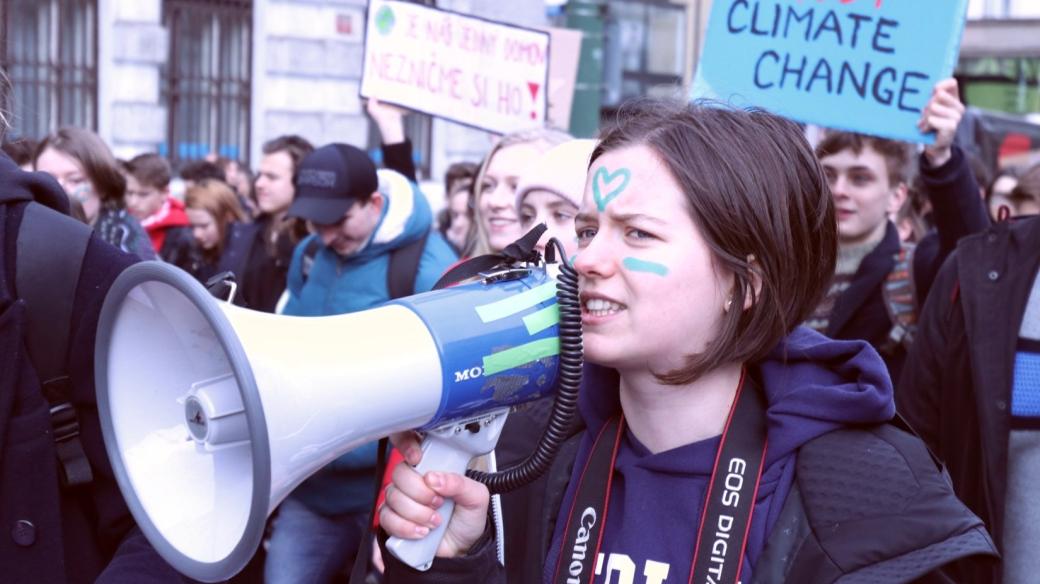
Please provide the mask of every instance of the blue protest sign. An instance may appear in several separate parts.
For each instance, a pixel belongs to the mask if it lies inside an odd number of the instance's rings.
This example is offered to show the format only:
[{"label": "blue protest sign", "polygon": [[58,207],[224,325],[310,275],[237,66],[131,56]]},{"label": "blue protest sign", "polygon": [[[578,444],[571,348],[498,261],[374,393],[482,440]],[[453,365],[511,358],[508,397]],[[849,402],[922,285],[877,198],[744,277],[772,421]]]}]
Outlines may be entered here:
[{"label": "blue protest sign", "polygon": [[915,126],[936,82],[951,75],[956,62],[969,0],[715,0],[692,94],[694,98],[708,97],[727,101],[739,106],[755,105],[799,121],[914,142],[931,142],[934,137],[921,133]]}]

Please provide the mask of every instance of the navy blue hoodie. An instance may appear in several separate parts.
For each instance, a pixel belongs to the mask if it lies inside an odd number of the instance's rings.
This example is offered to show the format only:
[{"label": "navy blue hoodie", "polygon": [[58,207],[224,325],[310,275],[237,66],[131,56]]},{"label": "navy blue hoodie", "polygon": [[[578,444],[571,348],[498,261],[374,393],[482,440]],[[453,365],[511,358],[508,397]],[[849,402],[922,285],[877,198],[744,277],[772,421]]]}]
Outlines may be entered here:
[{"label": "navy blue hoodie", "polygon": [[[801,326],[789,335],[756,367],[767,400],[768,446],[741,573],[741,581],[750,582],[752,571],[794,481],[795,453],[804,443],[833,430],[853,424],[875,424],[890,420],[895,413],[892,388],[885,364],[870,345],[862,341],[835,341]],[[613,487],[600,555],[595,561],[596,582],[684,583],[688,581],[696,537],[708,485],[720,440],[718,436],[653,455],[626,429],[616,461]],[[579,450],[545,565],[544,581],[552,582],[560,548],[560,541],[580,474],[599,429],[620,410],[618,375],[612,370],[589,366],[580,396],[580,411],[588,427]]]}]

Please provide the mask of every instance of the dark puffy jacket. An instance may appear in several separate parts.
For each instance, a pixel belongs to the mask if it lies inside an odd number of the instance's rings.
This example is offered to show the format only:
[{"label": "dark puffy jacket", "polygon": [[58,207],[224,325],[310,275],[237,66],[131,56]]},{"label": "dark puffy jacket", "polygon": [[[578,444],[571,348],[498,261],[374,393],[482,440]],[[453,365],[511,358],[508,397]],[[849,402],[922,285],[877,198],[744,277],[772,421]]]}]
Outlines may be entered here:
[{"label": "dark puffy jacket", "polygon": [[173,227],[167,228],[163,244],[158,253],[160,259],[187,271],[191,271],[197,252],[197,245],[193,235],[191,227]]},{"label": "dark puffy jacket", "polygon": [[[1000,548],[1004,525],[1012,378],[1018,333],[1040,258],[1040,217],[995,225],[983,233],[964,240],[943,267],[922,314],[917,337],[896,393],[897,408],[937,455],[947,464],[957,495],[985,521]],[[1000,582],[999,565],[983,571],[967,565],[963,573],[977,582]]]},{"label": "dark puffy jacket", "polygon": [[4,245],[0,260],[0,527],[0,581],[13,583],[112,582],[181,582],[180,576],[162,560],[136,527],[116,484],[102,440],[95,399],[94,374],[94,343],[99,313],[106,292],[117,275],[137,259],[103,242],[96,233],[90,237],[75,295],[66,367],[71,380],[70,398],[79,416],[81,441],[95,477],[92,483],[69,490],[60,488],[48,404],[40,392],[40,382],[25,350],[26,303],[34,300],[17,298],[15,289],[16,253],[14,242],[27,206],[33,198],[67,211],[67,199],[52,178],[20,171],[6,156],[0,155],[0,241]]},{"label": "dark puffy jacket", "polygon": [[263,214],[255,223],[234,223],[230,225],[224,252],[217,265],[216,272],[231,271],[237,276],[239,303],[248,308],[265,312],[274,312],[278,301],[285,289],[288,270],[296,242],[288,233],[282,233],[274,246],[274,255],[270,254],[264,240],[264,235],[271,218]]}]

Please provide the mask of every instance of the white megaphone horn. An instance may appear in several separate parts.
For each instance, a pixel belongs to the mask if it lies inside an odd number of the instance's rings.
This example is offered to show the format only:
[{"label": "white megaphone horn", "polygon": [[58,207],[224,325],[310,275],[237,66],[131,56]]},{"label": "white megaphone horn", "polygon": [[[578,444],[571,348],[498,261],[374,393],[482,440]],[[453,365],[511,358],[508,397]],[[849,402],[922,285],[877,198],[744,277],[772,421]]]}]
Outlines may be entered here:
[{"label": "white megaphone horn", "polygon": [[[402,430],[443,428],[445,423],[470,420],[552,392],[560,363],[560,317],[554,280],[540,267],[513,268],[474,283],[405,298],[362,312],[330,317],[288,317],[247,310],[213,298],[204,287],[181,270],[157,261],[132,265],[117,278],[107,295],[100,317],[95,360],[99,410],[107,451],[124,497],[140,528],[162,557],[183,574],[201,581],[225,580],[243,568],[260,544],[268,515],[303,480],[339,456],[363,444]],[[433,556],[439,537],[409,561],[418,568]]]}]

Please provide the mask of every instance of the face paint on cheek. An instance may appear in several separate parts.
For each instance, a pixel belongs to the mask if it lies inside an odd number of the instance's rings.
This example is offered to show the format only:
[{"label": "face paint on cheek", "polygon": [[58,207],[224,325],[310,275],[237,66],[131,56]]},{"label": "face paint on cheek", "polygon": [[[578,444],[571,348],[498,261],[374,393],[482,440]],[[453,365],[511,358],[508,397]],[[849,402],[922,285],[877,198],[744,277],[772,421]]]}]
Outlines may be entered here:
[{"label": "face paint on cheek", "polygon": [[81,204],[85,203],[89,199],[92,192],[92,185],[84,183],[74,188],[68,195],[69,198],[78,202]]},{"label": "face paint on cheek", "polygon": [[662,277],[668,275],[668,269],[662,264],[630,257],[626,257],[622,261],[624,267],[630,271],[651,273]]},{"label": "face paint on cheek", "polygon": [[[595,173],[593,179],[593,196],[599,211],[603,212],[611,201],[621,194],[628,185],[631,178],[631,173],[629,169],[625,168],[621,168],[613,172],[609,172],[605,167],[599,167]],[[602,194],[606,191],[606,195]]]}]

